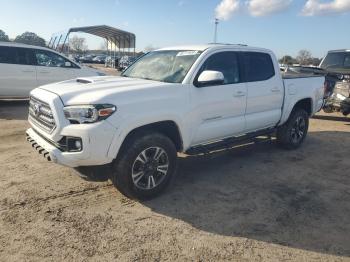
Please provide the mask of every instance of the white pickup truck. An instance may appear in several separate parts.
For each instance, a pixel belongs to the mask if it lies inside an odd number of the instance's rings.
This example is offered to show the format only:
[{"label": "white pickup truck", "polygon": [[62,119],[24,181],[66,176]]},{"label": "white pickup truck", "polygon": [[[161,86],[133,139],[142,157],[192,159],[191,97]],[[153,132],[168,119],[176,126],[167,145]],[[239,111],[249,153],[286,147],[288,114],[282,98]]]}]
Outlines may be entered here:
[{"label": "white pickup truck", "polygon": [[269,50],[241,45],[216,45],[175,47],[162,49],[148,53],[139,59],[124,71],[120,77],[102,77],[80,78],[39,87],[32,91],[30,97],[29,120],[31,127],[26,131],[27,139],[37,151],[50,161],[71,167],[108,165],[112,171],[111,178],[115,186],[126,195],[139,198],[153,197],[162,191],[168,184],[175,172],[178,152],[189,154],[205,153],[222,148],[228,148],[240,142],[250,140],[263,135],[269,136],[276,135],[278,143],[289,149],[294,149],[301,145],[308,131],[309,117],[322,108],[324,89],[324,77],[290,76],[282,76],[275,55]]}]

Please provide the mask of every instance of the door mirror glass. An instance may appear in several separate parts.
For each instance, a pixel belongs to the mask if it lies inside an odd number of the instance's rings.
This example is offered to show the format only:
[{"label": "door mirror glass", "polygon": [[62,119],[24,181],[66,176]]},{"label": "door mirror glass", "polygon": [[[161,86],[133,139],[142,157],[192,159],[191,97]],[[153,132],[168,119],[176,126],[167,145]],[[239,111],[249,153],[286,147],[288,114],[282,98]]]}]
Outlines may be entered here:
[{"label": "door mirror glass", "polygon": [[216,85],[220,85],[224,84],[224,76],[222,72],[217,71],[205,70],[207,71],[203,71],[199,76],[197,81],[198,85],[198,87],[211,86]]},{"label": "door mirror glass", "polygon": [[65,67],[72,67],[72,66],[71,62],[67,61],[65,63]]}]

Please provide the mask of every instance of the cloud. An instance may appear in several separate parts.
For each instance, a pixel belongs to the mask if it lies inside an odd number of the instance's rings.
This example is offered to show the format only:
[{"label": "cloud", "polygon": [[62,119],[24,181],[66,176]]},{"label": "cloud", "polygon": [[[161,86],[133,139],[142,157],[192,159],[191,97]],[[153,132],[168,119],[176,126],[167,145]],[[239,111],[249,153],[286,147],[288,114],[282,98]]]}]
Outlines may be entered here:
[{"label": "cloud", "polygon": [[216,8],[215,11],[215,17],[221,20],[229,20],[232,16],[233,14],[239,10],[240,5],[240,1],[238,0],[222,0]]},{"label": "cloud", "polygon": [[350,12],[350,0],[335,0],[321,3],[319,0],[307,0],[307,1],[301,13],[301,14],[305,16],[326,15],[330,14],[343,13]]},{"label": "cloud", "polygon": [[285,10],[289,7],[292,2],[292,0],[248,0],[247,2],[246,0],[246,5],[250,14],[253,16],[264,16],[272,14],[281,12]]},{"label": "cloud", "polygon": [[244,9],[244,11],[248,11],[251,16],[264,16],[272,14],[281,12],[285,10],[289,7],[293,0],[246,0],[244,6],[242,4],[243,0],[222,0],[219,5],[215,8],[216,18],[223,20],[229,20],[235,12],[239,11],[241,9],[242,5]]}]

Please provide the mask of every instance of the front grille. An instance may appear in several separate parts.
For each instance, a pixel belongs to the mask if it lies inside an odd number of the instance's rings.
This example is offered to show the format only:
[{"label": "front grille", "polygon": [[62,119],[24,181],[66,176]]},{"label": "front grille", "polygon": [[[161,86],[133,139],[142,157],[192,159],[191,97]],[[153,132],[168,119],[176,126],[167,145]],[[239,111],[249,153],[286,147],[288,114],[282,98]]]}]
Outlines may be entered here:
[{"label": "front grille", "polygon": [[342,95],[346,97],[350,97],[350,83],[346,82],[337,82],[335,86],[334,93],[337,93]]},{"label": "front grille", "polygon": [[29,106],[29,117],[30,121],[40,128],[49,133],[51,133],[56,127],[55,119],[54,119],[51,108],[50,108],[49,104],[46,103],[36,98],[32,97],[30,97]]}]

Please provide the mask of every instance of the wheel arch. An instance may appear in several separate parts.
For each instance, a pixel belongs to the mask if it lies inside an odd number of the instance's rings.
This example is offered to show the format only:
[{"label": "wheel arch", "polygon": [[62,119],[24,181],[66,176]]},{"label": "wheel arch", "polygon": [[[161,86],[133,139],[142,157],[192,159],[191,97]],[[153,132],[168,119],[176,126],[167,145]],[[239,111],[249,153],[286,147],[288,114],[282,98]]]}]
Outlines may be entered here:
[{"label": "wheel arch", "polygon": [[108,154],[115,158],[117,157],[119,153],[128,140],[133,138],[133,137],[141,134],[145,132],[152,132],[152,131],[160,133],[170,138],[174,144],[176,148],[177,152],[182,152],[184,148],[183,138],[178,124],[173,120],[164,120],[156,122],[140,125],[141,126],[136,126],[127,131],[123,134],[119,135],[117,140],[111,147]]},{"label": "wheel arch", "polygon": [[292,112],[297,109],[303,109],[307,112],[309,116],[311,116],[313,111],[313,102],[312,98],[304,98],[295,103],[295,104],[291,112]]}]

